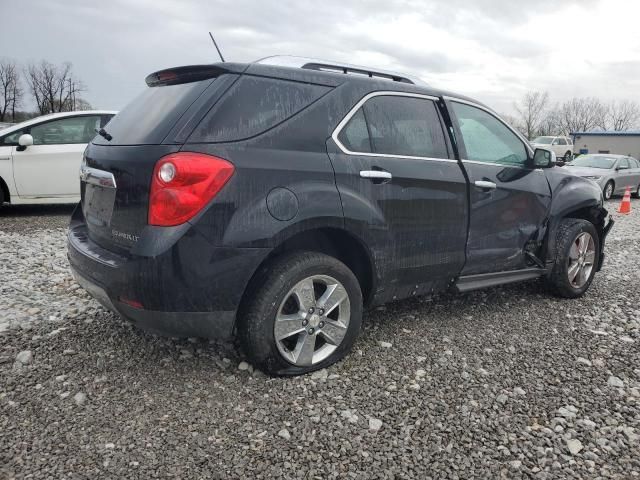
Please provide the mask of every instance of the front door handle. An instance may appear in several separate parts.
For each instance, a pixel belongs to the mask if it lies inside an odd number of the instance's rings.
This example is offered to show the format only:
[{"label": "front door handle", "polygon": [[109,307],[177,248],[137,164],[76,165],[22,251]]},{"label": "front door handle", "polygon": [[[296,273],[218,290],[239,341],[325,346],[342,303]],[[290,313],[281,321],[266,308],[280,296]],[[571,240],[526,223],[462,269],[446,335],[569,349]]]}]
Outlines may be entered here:
[{"label": "front door handle", "polygon": [[377,180],[392,180],[392,175],[389,171],[375,170],[364,170],[360,172],[360,177],[365,178]]},{"label": "front door handle", "polygon": [[474,185],[478,188],[488,190],[492,190],[497,188],[497,185],[494,183],[489,181],[479,180],[474,182]]}]

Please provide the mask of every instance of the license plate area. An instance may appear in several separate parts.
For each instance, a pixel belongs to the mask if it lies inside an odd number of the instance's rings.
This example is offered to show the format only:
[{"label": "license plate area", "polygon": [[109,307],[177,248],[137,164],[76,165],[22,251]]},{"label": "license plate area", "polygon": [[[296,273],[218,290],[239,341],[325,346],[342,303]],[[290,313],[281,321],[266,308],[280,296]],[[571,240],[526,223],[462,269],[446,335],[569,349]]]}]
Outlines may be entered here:
[{"label": "license plate area", "polygon": [[101,227],[109,227],[113,213],[116,194],[116,188],[106,188],[89,183],[85,183],[85,188],[83,206],[83,211],[85,218],[88,222]]}]

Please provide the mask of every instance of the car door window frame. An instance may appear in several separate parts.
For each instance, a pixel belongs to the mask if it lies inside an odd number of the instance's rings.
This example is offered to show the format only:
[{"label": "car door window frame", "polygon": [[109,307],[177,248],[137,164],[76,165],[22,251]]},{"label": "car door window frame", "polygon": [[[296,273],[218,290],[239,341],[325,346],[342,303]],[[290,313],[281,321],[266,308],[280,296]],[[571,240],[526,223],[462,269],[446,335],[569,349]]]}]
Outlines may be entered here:
[{"label": "car door window frame", "polygon": [[[529,170],[541,170],[540,168],[533,165],[533,150],[523,135],[511,126],[495,112],[488,108],[480,104],[467,100],[455,97],[445,96],[444,98],[453,129],[457,144],[458,155],[462,162],[496,166],[501,167],[517,168]],[[467,154],[466,148],[457,117],[450,103],[456,102],[480,109],[493,117],[501,123],[509,130],[520,140],[524,147],[528,158],[524,165],[510,164],[472,160],[465,158]]]},{"label": "car door window frame", "polygon": [[[361,98],[348,112],[335,128],[332,133],[331,137],[340,150],[347,155],[406,159],[425,160],[448,162],[457,162],[454,155],[454,151],[448,131],[447,124],[438,105],[440,98],[430,95],[405,92],[391,91],[376,91],[368,94]],[[338,138],[341,132],[351,119],[369,99],[379,96],[389,96],[406,97],[419,99],[433,101],[438,117],[444,141],[448,152],[449,158],[444,158],[421,156],[396,155],[392,154],[369,152],[358,152],[349,150]]]}]

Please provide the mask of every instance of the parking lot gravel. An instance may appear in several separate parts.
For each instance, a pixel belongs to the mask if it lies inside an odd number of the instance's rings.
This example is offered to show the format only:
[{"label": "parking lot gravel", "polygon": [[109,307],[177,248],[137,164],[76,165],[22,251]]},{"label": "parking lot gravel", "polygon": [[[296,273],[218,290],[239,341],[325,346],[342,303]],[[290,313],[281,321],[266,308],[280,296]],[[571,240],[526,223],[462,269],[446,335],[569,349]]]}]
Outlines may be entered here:
[{"label": "parking lot gravel", "polygon": [[[564,300],[548,296],[540,282],[398,302],[365,313],[363,332],[350,357],[329,369],[299,378],[271,379],[254,370],[233,345],[197,339],[169,339],[144,333],[103,309],[77,286],[69,274],[65,253],[65,230],[70,208],[6,208],[0,212],[0,434],[0,478],[423,478],[577,478],[634,478],[640,475],[640,201],[634,200],[632,215],[619,216],[607,242],[607,262],[584,299]],[[619,203],[617,198],[606,206],[613,212]]]}]

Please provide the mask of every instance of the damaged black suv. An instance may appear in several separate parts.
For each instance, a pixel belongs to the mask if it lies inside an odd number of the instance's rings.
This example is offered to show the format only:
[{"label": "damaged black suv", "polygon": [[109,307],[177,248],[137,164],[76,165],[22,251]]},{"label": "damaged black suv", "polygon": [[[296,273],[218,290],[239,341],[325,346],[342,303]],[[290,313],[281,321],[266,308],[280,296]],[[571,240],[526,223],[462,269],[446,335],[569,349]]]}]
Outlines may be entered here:
[{"label": "damaged black suv", "polygon": [[453,288],[459,292],[542,277],[554,294],[571,298],[583,295],[602,265],[604,240],[612,225],[603,206],[602,193],[596,184],[556,168],[552,152],[531,149],[527,141],[489,108],[469,98],[435,89],[400,74],[294,57],[273,57],[249,64],[224,63],[168,69],[148,75],[146,90],[101,130],[87,148],[81,170],[82,201],[72,216],[68,242],[69,259],[77,281],[106,307],[145,328],[175,335],[217,337],[238,336],[247,356],[256,366],[273,375],[296,375],[331,365],[349,352],[360,330],[364,307]]}]

